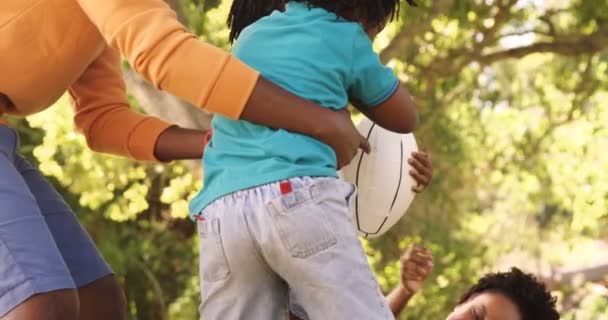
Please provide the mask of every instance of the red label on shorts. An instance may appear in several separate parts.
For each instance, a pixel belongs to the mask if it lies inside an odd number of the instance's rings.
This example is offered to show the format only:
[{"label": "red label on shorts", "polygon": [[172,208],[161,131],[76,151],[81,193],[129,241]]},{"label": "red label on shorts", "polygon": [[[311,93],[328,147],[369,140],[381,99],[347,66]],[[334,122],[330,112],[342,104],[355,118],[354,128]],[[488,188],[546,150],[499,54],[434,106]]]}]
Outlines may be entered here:
[{"label": "red label on shorts", "polygon": [[292,187],[290,182],[288,181],[284,182],[281,182],[280,185],[280,190],[282,195],[284,195],[292,192]]}]

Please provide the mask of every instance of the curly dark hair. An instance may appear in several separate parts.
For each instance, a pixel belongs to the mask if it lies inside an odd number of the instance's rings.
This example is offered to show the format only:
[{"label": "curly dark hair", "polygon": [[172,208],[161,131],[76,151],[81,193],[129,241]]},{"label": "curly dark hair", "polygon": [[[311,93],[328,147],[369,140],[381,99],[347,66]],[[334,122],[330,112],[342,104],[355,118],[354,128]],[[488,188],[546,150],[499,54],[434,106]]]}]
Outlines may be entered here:
[{"label": "curly dark hair", "polygon": [[[365,22],[369,26],[377,26],[384,22],[387,18],[393,19],[398,15],[400,4],[400,0],[234,0],[230,10],[227,22],[230,29],[229,41],[232,42],[237,39],[242,30],[259,19],[270,14],[273,10],[283,10],[285,3],[289,1],[302,2],[306,2],[313,7],[319,7],[334,13],[338,16],[353,21]],[[417,6],[414,0],[405,0],[411,6]]]},{"label": "curly dark hair", "polygon": [[507,297],[517,306],[522,316],[522,320],[556,320],[560,319],[560,315],[556,310],[556,298],[552,296],[543,283],[531,274],[524,273],[520,269],[513,267],[510,271],[499,273],[491,273],[484,276],[471,288],[461,298],[459,304],[463,304],[474,296],[478,294],[490,292],[499,293]]},{"label": "curly dark hair", "polygon": [[230,43],[234,42],[239,36],[243,29],[252,24],[261,18],[268,15],[275,10],[284,10],[284,4],[286,0],[234,0],[230,9],[227,21],[227,23],[230,29],[229,39]]}]

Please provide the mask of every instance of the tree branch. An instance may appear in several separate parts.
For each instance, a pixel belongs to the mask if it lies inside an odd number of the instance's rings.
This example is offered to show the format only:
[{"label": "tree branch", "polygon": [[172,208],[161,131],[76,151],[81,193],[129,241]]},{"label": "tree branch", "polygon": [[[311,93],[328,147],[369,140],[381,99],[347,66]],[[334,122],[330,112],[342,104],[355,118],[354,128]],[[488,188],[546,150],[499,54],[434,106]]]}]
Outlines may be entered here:
[{"label": "tree branch", "polygon": [[447,13],[453,6],[455,0],[435,0],[426,17],[401,29],[388,46],[381,52],[380,56],[383,63],[386,63],[395,57],[407,51],[407,47],[413,43],[415,36],[422,33],[431,26],[430,22],[438,16]]},{"label": "tree branch", "polygon": [[132,69],[123,70],[123,77],[127,85],[128,90],[138,101],[141,106],[147,113],[158,117],[186,128],[205,130],[209,129],[212,115],[203,111],[199,108],[185,102],[165,92],[156,89]]},{"label": "tree branch", "polygon": [[575,56],[583,54],[598,52],[608,47],[608,36],[598,31],[590,36],[581,36],[577,38],[553,42],[540,42],[525,46],[498,51],[481,56],[475,60],[484,65],[492,64],[497,61],[509,58],[521,58],[534,53],[553,53],[566,56]]},{"label": "tree branch", "polygon": [[493,18],[494,22],[492,26],[482,31],[483,36],[483,40],[476,46],[478,52],[479,52],[489,45],[497,42],[499,40],[496,36],[497,33],[508,20],[511,9],[517,2],[519,0],[509,0],[503,4],[499,3],[498,7],[498,11]]},{"label": "tree branch", "polygon": [[555,289],[560,286],[567,285],[572,285],[577,283],[580,281],[581,283],[588,282],[601,282],[606,280],[608,276],[608,263],[605,263],[586,268],[575,269],[567,271],[559,271],[554,274],[547,277],[541,277],[549,289]]},{"label": "tree branch", "polygon": [[157,278],[153,272],[147,265],[144,259],[141,258],[136,261],[143,272],[145,276],[149,281],[156,296],[158,300],[157,300],[159,308],[159,319],[166,320],[168,317],[167,301],[163,292],[160,282]]},{"label": "tree branch", "polygon": [[499,35],[497,38],[502,39],[515,36],[522,36],[531,34],[551,37],[555,36],[555,35],[549,32],[544,31],[540,30],[533,30],[535,29],[530,30],[526,29],[527,30],[522,30],[504,33]]}]

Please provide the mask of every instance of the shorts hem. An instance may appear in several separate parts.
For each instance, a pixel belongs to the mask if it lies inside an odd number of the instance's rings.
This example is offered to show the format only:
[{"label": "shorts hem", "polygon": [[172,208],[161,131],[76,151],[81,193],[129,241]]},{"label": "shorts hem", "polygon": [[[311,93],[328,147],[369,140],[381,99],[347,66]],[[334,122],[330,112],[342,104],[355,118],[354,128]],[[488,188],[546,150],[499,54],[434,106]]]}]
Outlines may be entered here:
[{"label": "shorts hem", "polygon": [[108,269],[103,271],[96,274],[91,274],[84,276],[78,277],[78,280],[74,279],[75,284],[77,288],[81,288],[85,286],[103,278],[111,275],[115,275],[115,274],[112,270]]},{"label": "shorts hem", "polygon": [[76,287],[72,278],[65,276],[57,276],[53,277],[49,277],[43,281],[38,281],[31,279],[29,279],[18,285],[12,288],[7,292],[0,296],[0,317],[3,317],[15,308],[31,297],[37,294],[47,293],[53,291],[65,289],[75,289]]}]

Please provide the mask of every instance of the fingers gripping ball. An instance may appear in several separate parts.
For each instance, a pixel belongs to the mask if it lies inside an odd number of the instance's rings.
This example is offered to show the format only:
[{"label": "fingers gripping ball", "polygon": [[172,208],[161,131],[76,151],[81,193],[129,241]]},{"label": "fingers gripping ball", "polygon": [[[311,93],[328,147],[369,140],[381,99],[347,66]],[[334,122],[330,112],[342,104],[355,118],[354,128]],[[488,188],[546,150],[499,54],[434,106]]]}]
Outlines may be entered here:
[{"label": "fingers gripping ball", "polygon": [[357,186],[359,192],[353,201],[353,208],[354,222],[360,236],[367,238],[374,238],[383,234],[399,221],[411,204],[415,196],[413,188],[418,184],[409,173],[413,169],[408,163],[408,159],[413,152],[419,150],[413,134],[397,134],[384,129],[376,125],[365,117],[357,127],[360,133],[367,138],[371,145],[371,153],[367,154],[360,151],[351,163],[339,172],[341,178]]}]

